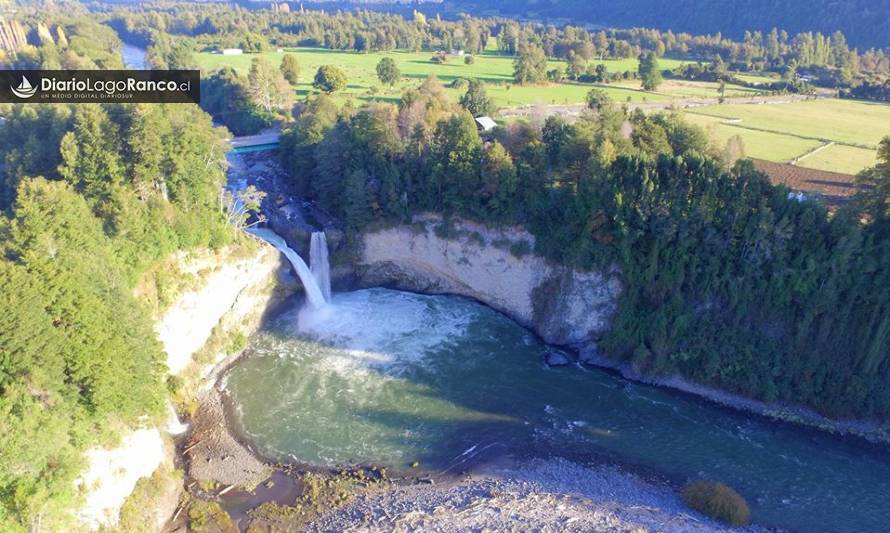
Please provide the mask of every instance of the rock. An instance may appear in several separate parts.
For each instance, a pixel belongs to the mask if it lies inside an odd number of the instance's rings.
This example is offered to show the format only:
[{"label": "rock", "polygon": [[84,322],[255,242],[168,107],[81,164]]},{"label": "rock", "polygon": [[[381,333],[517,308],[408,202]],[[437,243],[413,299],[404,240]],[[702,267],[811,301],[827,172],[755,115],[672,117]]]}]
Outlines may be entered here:
[{"label": "rock", "polygon": [[599,353],[596,343],[592,342],[589,342],[582,347],[579,351],[578,360],[581,364],[588,365],[596,365],[598,366],[602,364],[602,357]]},{"label": "rock", "polygon": [[533,253],[517,253],[516,248],[527,249],[535,237],[520,228],[497,229],[469,221],[452,220],[446,236],[440,218],[434,214],[415,217],[415,223],[367,233],[363,236],[362,256],[356,269],[362,286],[382,286],[423,293],[449,293],[470,297],[505,314],[518,323],[535,331],[549,345],[579,345],[596,340],[607,331],[622,289],[617,272],[611,269],[601,272],[583,272],[556,265]]},{"label": "rock", "polygon": [[558,350],[550,349],[544,356],[545,363],[549,366],[553,367],[564,366],[571,364],[570,358],[564,353]]},{"label": "rock", "polygon": [[563,267],[554,267],[551,277],[535,289],[535,304],[536,330],[546,342],[553,344],[572,345],[595,339],[608,329],[610,320],[617,308],[617,300],[621,290],[621,285],[616,276],[602,274],[598,272],[581,272]]}]

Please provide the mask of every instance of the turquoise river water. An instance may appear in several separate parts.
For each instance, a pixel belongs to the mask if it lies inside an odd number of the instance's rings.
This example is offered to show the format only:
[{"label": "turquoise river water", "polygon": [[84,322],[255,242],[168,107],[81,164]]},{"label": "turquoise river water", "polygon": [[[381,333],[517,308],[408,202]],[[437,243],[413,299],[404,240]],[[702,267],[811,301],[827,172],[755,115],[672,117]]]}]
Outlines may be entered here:
[{"label": "turquoise river water", "polygon": [[381,288],[334,294],[331,304],[319,310],[301,309],[297,303],[274,318],[252,340],[248,353],[223,378],[237,431],[261,453],[271,458],[323,465],[370,463],[403,467],[415,461],[438,471],[460,471],[481,461],[503,456],[563,456],[579,460],[610,461],[677,483],[700,478],[723,481],[737,489],[750,502],[754,522],[796,531],[890,531],[890,454],[878,448],[724,409],[682,394],[630,382],[603,371],[576,367],[548,368],[541,363],[547,347],[533,334],[491,309],[459,297],[415,295]]}]

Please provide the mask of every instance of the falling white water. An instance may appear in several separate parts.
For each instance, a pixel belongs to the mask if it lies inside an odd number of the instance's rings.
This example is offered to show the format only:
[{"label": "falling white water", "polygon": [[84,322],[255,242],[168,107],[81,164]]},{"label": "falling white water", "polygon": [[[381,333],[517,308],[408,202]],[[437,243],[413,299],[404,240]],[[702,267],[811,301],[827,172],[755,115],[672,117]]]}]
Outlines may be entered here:
[{"label": "falling white water", "polygon": [[322,292],[325,302],[331,302],[331,290],[330,271],[327,242],[325,233],[323,232],[313,232],[311,236],[310,253],[310,269],[316,281]]},{"label": "falling white water", "polygon": [[310,306],[316,309],[320,309],[327,304],[327,300],[310,269],[296,251],[290,248],[282,237],[270,229],[264,228],[250,228],[249,232],[259,237],[273,245],[287,257],[295,269],[304,287]]},{"label": "falling white water", "polygon": [[168,402],[167,406],[168,412],[168,416],[166,424],[166,429],[167,433],[173,436],[176,436],[181,434],[188,430],[189,425],[181,422],[172,404]]}]

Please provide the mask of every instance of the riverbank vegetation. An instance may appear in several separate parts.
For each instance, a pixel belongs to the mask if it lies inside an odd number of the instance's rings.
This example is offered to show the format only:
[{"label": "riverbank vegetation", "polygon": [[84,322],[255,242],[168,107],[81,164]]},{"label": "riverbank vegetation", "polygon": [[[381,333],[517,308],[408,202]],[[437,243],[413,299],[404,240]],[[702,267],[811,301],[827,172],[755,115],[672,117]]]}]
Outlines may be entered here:
[{"label": "riverbank vegetation", "polygon": [[150,307],[133,296],[136,282],[150,266],[178,249],[223,246],[233,238],[220,211],[219,192],[225,177],[224,147],[207,114],[189,105],[81,105],[19,105],[5,110],[6,123],[0,130],[0,152],[3,162],[0,184],[0,297],[6,310],[0,323],[0,499],[0,530],[64,530],[79,495],[75,486],[86,447],[113,443],[119,430],[159,419],[165,414],[164,354],[153,330]]},{"label": "riverbank vegetation", "polygon": [[611,330],[600,344],[606,354],[654,375],[680,374],[694,381],[768,401],[788,401],[809,405],[830,416],[890,417],[889,293],[890,251],[887,214],[877,207],[886,203],[880,176],[862,189],[862,201],[832,216],[819,202],[791,200],[787,189],[773,186],[745,160],[733,165],[738,153],[713,147],[702,130],[671,114],[646,115],[610,105],[588,112],[571,124],[551,116],[542,124],[515,123],[497,130],[489,141],[481,139],[471,116],[449,99],[436,79],[427,79],[418,89],[406,92],[397,105],[379,104],[340,108],[325,95],[312,99],[282,139],[282,161],[292,175],[294,191],[314,197],[358,231],[371,224],[408,222],[412,213],[428,210],[469,217],[493,224],[525,224],[536,236],[535,252],[554,261],[581,269],[619,268],[625,288]]},{"label": "riverbank vegetation", "polygon": [[684,502],[692,508],[706,515],[736,527],[747,525],[750,520],[750,510],[744,498],[730,487],[722,483],[705,481],[688,482],[683,488],[681,494]]}]

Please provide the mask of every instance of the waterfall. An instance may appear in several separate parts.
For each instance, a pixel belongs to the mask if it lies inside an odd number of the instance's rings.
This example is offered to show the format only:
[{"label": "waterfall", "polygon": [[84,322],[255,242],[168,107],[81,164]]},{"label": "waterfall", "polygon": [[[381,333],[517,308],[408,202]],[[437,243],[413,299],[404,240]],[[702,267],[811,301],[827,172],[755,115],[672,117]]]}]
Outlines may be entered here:
[{"label": "waterfall", "polygon": [[328,249],[325,232],[313,232],[311,236],[310,255],[310,269],[321,291],[326,302],[330,302],[331,296],[330,268],[329,264]]},{"label": "waterfall", "polygon": [[[296,251],[290,248],[282,237],[270,229],[264,228],[250,228],[249,232],[259,237],[273,245],[286,256],[293,266],[297,273],[305,289],[308,301],[311,306],[316,309],[324,307],[328,301],[310,269]],[[325,257],[327,251],[325,246]]]}]

